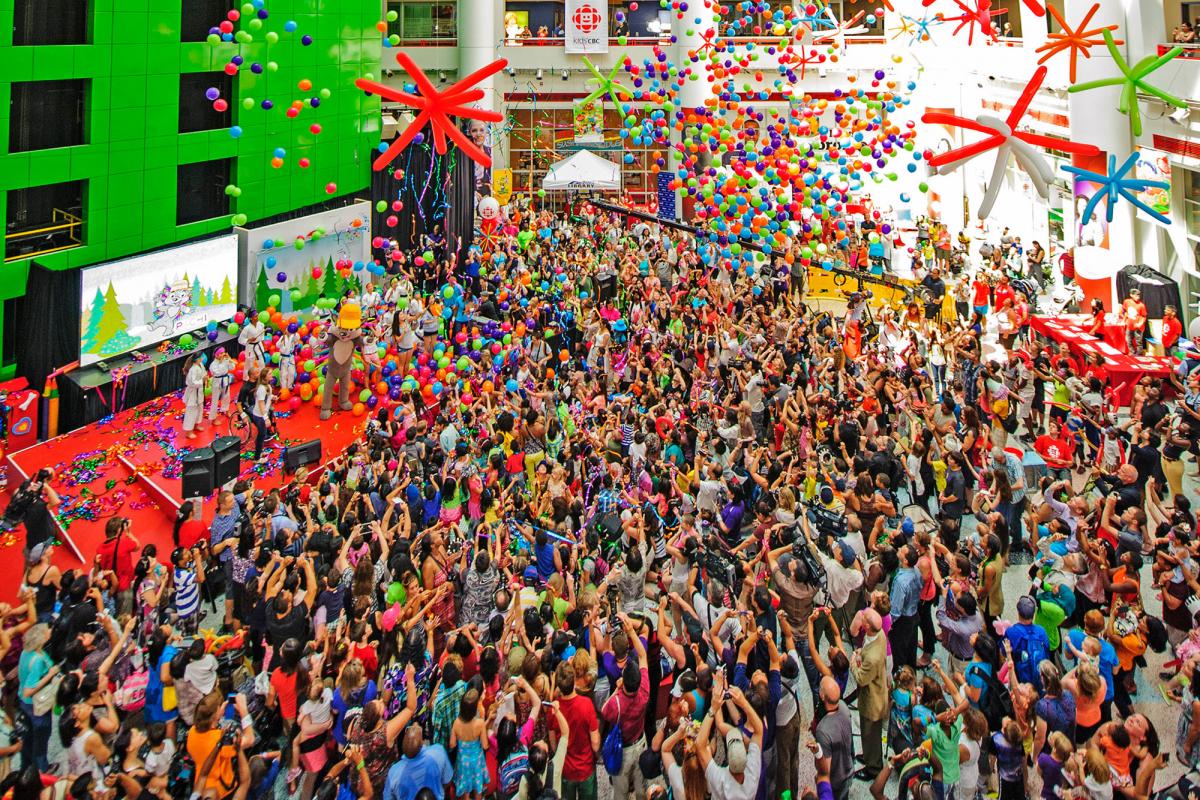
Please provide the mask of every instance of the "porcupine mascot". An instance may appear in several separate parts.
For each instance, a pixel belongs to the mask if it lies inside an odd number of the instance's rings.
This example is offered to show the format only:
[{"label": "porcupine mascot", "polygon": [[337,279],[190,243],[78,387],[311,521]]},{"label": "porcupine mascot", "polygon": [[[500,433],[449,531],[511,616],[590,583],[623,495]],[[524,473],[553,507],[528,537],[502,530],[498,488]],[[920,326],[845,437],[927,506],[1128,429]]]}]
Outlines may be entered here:
[{"label": "porcupine mascot", "polygon": [[352,304],[344,304],[340,309],[336,323],[330,326],[324,342],[328,350],[328,357],[325,363],[326,371],[320,419],[324,420],[329,419],[332,413],[332,399],[335,383],[339,385],[338,396],[339,407],[346,412],[354,407],[350,401],[351,372],[355,353],[362,345],[362,317],[360,305]]}]

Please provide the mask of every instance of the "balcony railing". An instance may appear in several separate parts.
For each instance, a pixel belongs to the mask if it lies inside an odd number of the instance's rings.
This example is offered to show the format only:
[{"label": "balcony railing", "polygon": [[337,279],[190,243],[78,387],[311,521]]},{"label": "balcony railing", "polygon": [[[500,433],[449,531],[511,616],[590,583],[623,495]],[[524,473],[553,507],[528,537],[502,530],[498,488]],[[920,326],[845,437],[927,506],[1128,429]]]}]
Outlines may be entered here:
[{"label": "balcony railing", "polygon": [[27,230],[17,230],[5,234],[5,263],[49,254],[82,246],[81,235],[83,220],[79,217],[59,209],[53,209],[51,224],[38,223],[39,227]]},{"label": "balcony railing", "polygon": [[1164,55],[1175,47],[1180,47],[1184,50],[1180,53],[1179,58],[1200,59],[1200,44],[1188,44],[1180,43],[1178,44],[1164,43],[1158,45],[1157,50],[1159,56]]}]

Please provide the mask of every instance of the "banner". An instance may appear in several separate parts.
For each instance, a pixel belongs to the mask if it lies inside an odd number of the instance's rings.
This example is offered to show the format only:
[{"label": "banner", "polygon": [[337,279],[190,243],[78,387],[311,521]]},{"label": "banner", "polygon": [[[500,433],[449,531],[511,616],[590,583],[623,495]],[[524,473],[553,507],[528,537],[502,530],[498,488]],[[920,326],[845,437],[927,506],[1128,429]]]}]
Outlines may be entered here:
[{"label": "banner", "polygon": [[513,174],[511,169],[501,169],[493,171],[492,178],[492,195],[498,202],[501,206],[505,205],[510,201],[513,191]]},{"label": "banner", "polygon": [[1102,188],[1098,183],[1076,178],[1073,187],[1074,200],[1075,246],[1082,247],[1092,246],[1109,249],[1109,227],[1106,218],[1104,202],[1098,203],[1091,218],[1086,221],[1082,219],[1083,211],[1091,197]]},{"label": "banner", "polygon": [[604,116],[603,105],[595,101],[586,103],[576,104],[573,109],[573,121],[574,141],[584,143],[602,142],[604,138]]},{"label": "banner", "polygon": [[569,54],[602,54],[608,52],[608,0],[565,0],[565,52]]},{"label": "banner", "polygon": [[[1171,183],[1171,168],[1168,154],[1142,146],[1139,150],[1139,155],[1134,170],[1134,177],[1140,180],[1157,181]],[[1151,188],[1136,192],[1136,197],[1150,208],[1166,217],[1170,218],[1170,189]],[[1138,209],[1137,214],[1140,218],[1159,222]]]}]

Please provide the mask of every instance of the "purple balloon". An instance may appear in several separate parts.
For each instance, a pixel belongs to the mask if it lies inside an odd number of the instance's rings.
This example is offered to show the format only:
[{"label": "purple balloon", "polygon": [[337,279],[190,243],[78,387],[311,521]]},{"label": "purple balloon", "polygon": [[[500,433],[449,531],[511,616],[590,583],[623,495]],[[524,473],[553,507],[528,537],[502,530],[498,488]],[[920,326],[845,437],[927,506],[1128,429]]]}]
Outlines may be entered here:
[{"label": "purple balloon", "polygon": [[276,278],[279,283],[286,283],[288,278],[287,273],[282,271],[276,274]]},{"label": "purple balloon", "polygon": [[208,100],[213,101],[217,100],[220,96],[220,92],[218,88],[214,87],[209,87],[206,91],[205,95]]},{"label": "purple balloon", "polygon": [[301,39],[302,46],[310,46],[313,42],[313,38],[309,35],[305,34]]}]

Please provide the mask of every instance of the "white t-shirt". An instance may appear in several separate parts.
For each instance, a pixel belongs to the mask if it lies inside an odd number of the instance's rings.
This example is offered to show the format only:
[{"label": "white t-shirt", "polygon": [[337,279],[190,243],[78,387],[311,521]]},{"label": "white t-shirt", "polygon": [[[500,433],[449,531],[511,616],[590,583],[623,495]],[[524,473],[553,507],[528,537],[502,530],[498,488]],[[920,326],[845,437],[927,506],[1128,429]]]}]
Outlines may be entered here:
[{"label": "white t-shirt", "polygon": [[960,745],[967,748],[969,755],[966,761],[961,762],[959,779],[956,785],[972,791],[969,787],[977,786],[979,778],[980,743],[964,735],[960,740]]},{"label": "white t-shirt", "polygon": [[758,744],[752,742],[747,750],[746,766],[743,775],[743,781],[740,783],[731,776],[727,768],[722,767],[710,759],[705,775],[713,800],[752,800],[756,797],[761,767],[761,749]]},{"label": "white t-shirt", "polygon": [[325,688],[322,692],[320,699],[315,701],[307,700],[300,706],[299,717],[308,716],[313,725],[324,725],[332,720],[331,705],[333,695],[331,689]]},{"label": "white t-shirt", "polygon": [[174,742],[169,739],[165,739],[162,744],[162,751],[151,749],[147,754],[144,760],[144,764],[147,772],[154,776],[162,777],[167,775],[176,750]]}]

